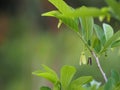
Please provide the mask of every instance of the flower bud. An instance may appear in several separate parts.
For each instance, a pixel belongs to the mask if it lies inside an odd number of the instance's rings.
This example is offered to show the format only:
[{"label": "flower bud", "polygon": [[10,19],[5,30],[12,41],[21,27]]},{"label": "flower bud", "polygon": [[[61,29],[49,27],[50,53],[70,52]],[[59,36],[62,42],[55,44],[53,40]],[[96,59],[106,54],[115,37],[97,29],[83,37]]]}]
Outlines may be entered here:
[{"label": "flower bud", "polygon": [[92,65],[92,59],[90,55],[88,58],[88,63],[86,64]]},{"label": "flower bud", "polygon": [[83,51],[80,57],[80,60],[79,64],[82,65],[83,64],[87,64],[86,56],[85,55]]}]

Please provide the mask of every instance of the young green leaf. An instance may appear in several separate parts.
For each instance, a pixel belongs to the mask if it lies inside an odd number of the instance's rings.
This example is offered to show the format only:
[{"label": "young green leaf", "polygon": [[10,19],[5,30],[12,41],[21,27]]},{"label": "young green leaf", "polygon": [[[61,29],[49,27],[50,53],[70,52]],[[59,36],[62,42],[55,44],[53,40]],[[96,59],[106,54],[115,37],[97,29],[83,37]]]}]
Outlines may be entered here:
[{"label": "young green leaf", "polygon": [[99,53],[101,49],[101,44],[99,39],[97,38],[95,38],[93,42],[93,47],[96,52]]},{"label": "young green leaf", "polygon": [[114,32],[113,33],[113,28],[109,25],[104,23],[103,26],[105,37],[107,42],[111,37],[112,37]]},{"label": "young green leaf", "polygon": [[59,19],[63,22],[63,23],[76,32],[80,31],[79,30],[78,25],[79,23],[77,18],[71,18],[63,16]]},{"label": "young green leaf", "polygon": [[105,37],[104,32],[100,26],[96,24],[94,24],[94,29],[98,38],[103,46],[106,41]]},{"label": "young green leaf", "polygon": [[47,66],[46,65],[42,65],[42,66],[46,71],[47,72],[51,73],[55,75],[57,78],[57,76],[56,72]]},{"label": "young green leaf", "polygon": [[104,90],[113,90],[114,86],[113,83],[113,79],[111,78],[110,77],[105,85]]},{"label": "young green leaf", "polygon": [[79,78],[71,82],[71,86],[81,86],[88,83],[94,79],[90,76],[82,76],[84,77],[79,77]]},{"label": "young green leaf", "polygon": [[93,26],[94,24],[93,17],[81,17],[80,20],[81,25],[82,29],[82,34],[85,40],[88,42],[89,39],[90,41],[93,33]]},{"label": "young green leaf", "polygon": [[120,31],[117,32],[106,42],[102,51],[101,52],[105,51],[105,50],[111,46],[113,42],[117,40],[120,36]]},{"label": "young green leaf", "polygon": [[54,84],[58,81],[59,81],[59,79],[55,71],[54,71],[45,65],[42,65],[45,70],[46,71],[39,71],[41,70],[33,72],[32,74],[34,74],[34,75],[42,77],[48,80]]},{"label": "young green leaf", "polygon": [[61,84],[64,90],[67,90],[68,87],[76,71],[76,69],[74,67],[70,66],[66,66],[68,65],[62,67],[60,76],[62,76],[60,78]]},{"label": "young green leaf", "polygon": [[61,90],[61,84],[59,81],[57,82],[56,83],[55,85],[54,83],[53,90]]},{"label": "young green leaf", "polygon": [[39,89],[42,90],[51,90],[49,87],[43,86]]},{"label": "young green leaf", "polygon": [[46,71],[47,72],[53,75],[53,76],[56,80],[57,82],[59,79],[57,75],[56,72],[47,66],[46,65],[42,65],[43,67]]},{"label": "young green leaf", "polygon": [[51,2],[62,14],[66,14],[72,12],[73,11],[72,7],[71,7],[68,5],[62,0],[49,0],[49,2]]},{"label": "young green leaf", "polygon": [[78,26],[79,23],[77,18],[74,18],[68,17],[62,14],[58,11],[52,11],[44,13],[43,12],[42,16],[46,16],[57,17],[55,18],[59,19],[59,21],[63,22],[63,23],[72,29],[77,32],[79,31]]},{"label": "young green leaf", "polygon": [[39,73],[37,73],[33,72],[34,75],[42,77],[48,80],[54,84],[58,81],[58,78],[55,76],[53,76],[55,75],[47,72]]},{"label": "young green leaf", "polygon": [[43,15],[41,16],[49,16],[58,18],[62,15],[59,11],[55,10],[51,11],[41,14]]},{"label": "young green leaf", "polygon": [[120,46],[120,40],[116,40],[118,41],[113,42],[111,46],[112,48],[115,47],[116,47]]},{"label": "young green leaf", "polygon": [[80,86],[74,86],[67,90],[86,90],[84,87],[79,85]]},{"label": "young green leaf", "polygon": [[120,81],[120,77],[118,73],[119,72],[117,72],[114,70],[111,71],[111,76],[114,80],[115,81],[113,82],[116,86]]},{"label": "young green leaf", "polygon": [[70,17],[78,18],[79,17],[93,17],[104,16],[108,15],[108,10],[101,10],[97,8],[93,7],[87,7],[83,6],[81,7],[76,9],[72,12],[68,14]]}]

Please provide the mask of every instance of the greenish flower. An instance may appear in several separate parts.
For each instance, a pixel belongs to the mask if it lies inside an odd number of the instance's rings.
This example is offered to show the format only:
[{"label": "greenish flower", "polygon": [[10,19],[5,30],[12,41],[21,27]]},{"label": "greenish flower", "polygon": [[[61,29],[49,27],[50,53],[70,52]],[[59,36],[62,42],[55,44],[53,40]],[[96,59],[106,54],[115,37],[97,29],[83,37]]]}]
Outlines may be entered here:
[{"label": "greenish flower", "polygon": [[86,56],[85,56],[84,52],[82,52],[80,57],[80,61],[79,64],[82,65],[83,64],[87,64]]}]

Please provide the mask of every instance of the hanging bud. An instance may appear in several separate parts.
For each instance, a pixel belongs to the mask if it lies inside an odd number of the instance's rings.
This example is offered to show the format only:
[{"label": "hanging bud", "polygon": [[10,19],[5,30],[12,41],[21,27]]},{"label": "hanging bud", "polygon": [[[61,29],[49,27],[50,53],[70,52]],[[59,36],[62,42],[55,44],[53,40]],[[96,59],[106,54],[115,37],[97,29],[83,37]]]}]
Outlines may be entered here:
[{"label": "hanging bud", "polygon": [[88,60],[87,64],[92,65],[92,60],[91,55],[89,58],[88,56]]},{"label": "hanging bud", "polygon": [[62,21],[60,19],[57,26],[59,29],[62,23]]},{"label": "hanging bud", "polygon": [[105,16],[99,16],[99,21],[102,22],[104,20]]},{"label": "hanging bud", "polygon": [[80,65],[85,64],[87,64],[86,57],[84,53],[85,52],[82,52],[80,58],[80,62],[79,63]]},{"label": "hanging bud", "polygon": [[110,15],[107,15],[107,20],[109,23],[111,18]]}]

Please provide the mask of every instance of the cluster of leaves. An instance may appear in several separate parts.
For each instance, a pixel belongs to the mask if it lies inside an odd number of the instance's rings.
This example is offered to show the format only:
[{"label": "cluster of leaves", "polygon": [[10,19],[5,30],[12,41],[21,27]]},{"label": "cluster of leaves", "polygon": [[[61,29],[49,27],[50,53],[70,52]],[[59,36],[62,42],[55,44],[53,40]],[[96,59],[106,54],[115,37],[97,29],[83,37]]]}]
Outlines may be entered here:
[{"label": "cluster of leaves", "polygon": [[[44,78],[48,80],[52,83],[53,83],[53,88],[52,90],[85,90],[84,87],[84,85],[88,83],[94,79],[90,76],[88,76],[80,77],[74,80],[72,80],[73,77],[76,72],[76,71],[75,67],[71,66],[68,66],[66,65],[61,68],[60,74],[60,78],[58,77],[55,71],[44,65],[42,65],[44,69],[44,71],[40,70],[33,72],[33,74]],[[49,87],[44,86],[39,90],[51,90]]]},{"label": "cluster of leaves", "polygon": [[53,88],[51,89],[51,88],[47,86],[43,86],[39,89],[41,90],[119,90],[120,88],[120,76],[116,71],[112,70],[111,72],[111,76],[108,81],[109,82],[105,83],[106,84],[101,86],[96,84],[98,83],[96,82],[93,84],[90,83],[94,80],[93,79],[92,76],[83,76],[78,78],[74,80],[73,78],[76,72],[76,71],[75,67],[66,65],[61,68],[60,73],[60,79],[58,76],[55,71],[48,67],[49,66],[42,65],[44,69],[45,70],[40,70],[33,72],[34,75],[42,77],[48,80],[49,81],[53,84]]},{"label": "cluster of leaves", "polygon": [[[59,10],[55,10],[45,13],[43,13],[42,16],[49,16],[57,18],[59,20],[58,27],[59,28],[62,23],[63,23],[75,31],[80,38],[88,49],[90,51],[94,51],[97,55],[101,55],[101,54],[106,52],[108,49],[120,46],[120,33],[119,29],[115,34],[113,28],[109,25],[105,23],[104,22],[102,27],[94,23],[94,17],[98,17],[101,19],[102,19],[106,17],[109,19],[111,15],[112,16],[119,20],[120,20],[120,3],[115,0],[106,0],[106,1],[109,6],[110,7],[105,7],[101,9],[100,9],[93,7],[87,7],[83,6],[76,9],[73,8],[68,5],[62,0],[47,0],[51,3]],[[90,85],[89,87],[90,82],[94,79],[90,76],[85,76],[77,78],[79,79],[73,80],[72,79],[73,77],[76,71],[76,70],[74,67],[70,66],[63,66],[60,73],[60,79],[55,72],[55,71],[44,65],[43,64],[43,69],[44,67],[45,71],[37,71],[32,73],[36,75],[45,78],[51,82],[53,83],[53,88],[52,90],[120,90],[120,76],[117,72],[113,71],[111,72],[111,76],[108,80],[103,86],[97,87],[94,85]],[[49,87],[41,87],[41,90],[51,90]],[[82,57],[84,57],[84,54],[82,54]],[[85,63],[85,61],[84,61],[80,63]]]},{"label": "cluster of leaves", "polygon": [[[55,17],[59,20],[58,27],[63,23],[69,27],[77,33],[80,37],[85,45],[88,49],[93,50],[98,54],[104,53],[107,49],[112,48],[113,48],[120,45],[120,31],[119,31],[115,33],[114,32],[113,28],[109,25],[104,23],[103,25],[103,29],[98,25],[94,24],[93,16],[94,17],[110,17],[110,13],[109,15],[108,11],[114,11],[115,15],[117,13],[119,17],[119,13],[116,8],[117,8],[119,4],[118,3],[117,7],[115,6],[117,3],[111,6],[112,8],[113,9],[109,9],[109,7],[105,7],[101,9],[100,9],[93,7],[87,7],[83,6],[79,8],[75,9],[66,4],[63,0],[47,0],[51,3],[59,10],[55,10],[45,13],[43,13],[42,16],[48,16]],[[112,2],[116,2],[114,0],[107,0],[108,4],[110,4],[110,6]],[[78,27],[82,26],[81,27],[81,28]],[[111,1],[111,3],[109,2]],[[115,8],[115,12],[114,10]]]},{"label": "cluster of leaves", "polygon": [[120,90],[120,77],[119,73],[113,70],[111,72],[111,76],[108,80],[106,84],[105,82],[104,90]]}]

